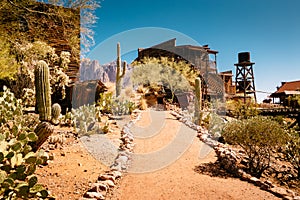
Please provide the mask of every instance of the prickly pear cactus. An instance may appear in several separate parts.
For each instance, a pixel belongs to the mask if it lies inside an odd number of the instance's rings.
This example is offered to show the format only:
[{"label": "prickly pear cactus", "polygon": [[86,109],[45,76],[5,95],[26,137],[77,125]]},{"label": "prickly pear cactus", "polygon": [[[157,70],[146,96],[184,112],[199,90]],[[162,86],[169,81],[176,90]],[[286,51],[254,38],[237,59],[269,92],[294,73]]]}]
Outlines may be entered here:
[{"label": "prickly pear cactus", "polygon": [[52,115],[52,119],[51,120],[54,125],[60,124],[59,123],[59,119],[61,112],[61,106],[57,103],[56,103],[52,105],[52,109],[51,111]]},{"label": "prickly pear cactus", "polygon": [[49,77],[49,69],[47,63],[44,61],[39,61],[35,67],[34,73],[35,77],[36,98],[36,104],[39,115],[41,121],[50,121],[51,119],[51,91]]},{"label": "prickly pear cactus", "polygon": [[120,47],[120,43],[118,43],[117,46],[117,65],[116,82],[116,96],[118,97],[120,95],[122,87],[122,78],[124,77],[126,70],[126,66],[127,64],[125,60],[123,63],[123,69],[121,74],[121,65],[122,63],[121,58]]}]

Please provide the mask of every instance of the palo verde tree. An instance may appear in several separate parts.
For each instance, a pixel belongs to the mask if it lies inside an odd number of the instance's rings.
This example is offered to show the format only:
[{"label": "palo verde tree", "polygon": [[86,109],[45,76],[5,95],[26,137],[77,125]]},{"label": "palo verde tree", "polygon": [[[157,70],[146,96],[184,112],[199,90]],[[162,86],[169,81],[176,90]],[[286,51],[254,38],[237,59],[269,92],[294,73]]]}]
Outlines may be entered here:
[{"label": "palo verde tree", "polygon": [[154,58],[145,57],[141,61],[132,63],[134,67],[132,76],[133,84],[137,84],[154,85],[160,83],[170,89],[172,93],[172,97],[174,98],[176,92],[189,91],[191,86],[195,85],[195,78],[199,76],[198,72],[193,70],[190,65],[183,61],[176,61],[172,59],[165,57],[158,58]]}]

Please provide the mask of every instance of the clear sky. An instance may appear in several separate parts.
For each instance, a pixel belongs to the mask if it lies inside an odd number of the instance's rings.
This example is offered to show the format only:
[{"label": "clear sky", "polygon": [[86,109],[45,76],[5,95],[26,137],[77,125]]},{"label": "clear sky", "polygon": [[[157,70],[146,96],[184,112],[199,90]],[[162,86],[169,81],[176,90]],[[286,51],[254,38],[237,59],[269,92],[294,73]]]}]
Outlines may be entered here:
[{"label": "clear sky", "polygon": [[[247,51],[251,52],[251,61],[256,63],[254,69],[256,90],[271,92],[275,91],[282,81],[287,81],[300,80],[300,0],[185,0],[153,0],[149,1],[143,0],[105,0],[101,2],[101,8],[97,10],[98,21],[95,27],[95,40],[98,45],[92,52],[99,51],[99,45],[113,36],[132,29],[147,27],[157,27],[172,30],[180,35],[181,33],[201,45],[209,44],[212,49],[219,51],[217,59],[219,71],[232,70],[235,72],[234,64],[237,63],[237,57],[239,52]],[[136,40],[143,40],[147,34],[154,35],[145,31],[130,39],[131,43]],[[154,40],[149,40],[148,43],[138,43],[135,45],[149,45],[132,47],[129,49],[136,49],[140,47],[149,47],[156,44]],[[258,94],[260,100],[268,95],[266,94]],[[171,39],[172,37],[167,34],[164,39]],[[111,51],[112,55],[115,55],[115,51]],[[122,49],[126,47],[121,43]],[[100,63],[104,64],[100,58],[99,59]]]}]

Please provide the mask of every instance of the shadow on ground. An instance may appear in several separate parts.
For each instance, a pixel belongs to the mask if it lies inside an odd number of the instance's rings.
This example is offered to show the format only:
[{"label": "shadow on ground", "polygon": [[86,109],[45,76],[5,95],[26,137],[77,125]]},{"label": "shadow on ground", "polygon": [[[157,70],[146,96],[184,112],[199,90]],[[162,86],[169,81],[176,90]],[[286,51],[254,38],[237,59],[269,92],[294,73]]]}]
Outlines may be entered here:
[{"label": "shadow on ground", "polygon": [[221,166],[219,162],[208,162],[210,163],[205,163],[195,167],[194,170],[196,172],[202,174],[208,175],[212,177],[216,177],[225,178],[225,179],[229,177],[236,178],[235,176],[229,173],[224,169]]}]

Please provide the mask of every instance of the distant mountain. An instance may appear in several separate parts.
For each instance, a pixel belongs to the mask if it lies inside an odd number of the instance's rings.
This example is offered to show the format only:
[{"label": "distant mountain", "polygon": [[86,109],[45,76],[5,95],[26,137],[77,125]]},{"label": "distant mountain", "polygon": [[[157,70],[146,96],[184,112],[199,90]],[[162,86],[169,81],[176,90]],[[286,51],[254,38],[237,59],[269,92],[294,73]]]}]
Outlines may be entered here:
[{"label": "distant mountain", "polygon": [[[97,80],[99,80],[104,83],[107,82],[115,82],[116,80],[116,70],[117,66],[116,61],[101,65],[97,60],[84,59],[81,61],[80,72],[80,81]],[[123,82],[125,83],[125,84],[129,82],[130,75],[129,77],[128,73],[129,75],[131,71],[131,66],[127,64],[126,70],[126,74]]]}]

